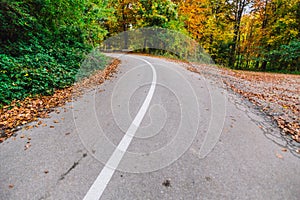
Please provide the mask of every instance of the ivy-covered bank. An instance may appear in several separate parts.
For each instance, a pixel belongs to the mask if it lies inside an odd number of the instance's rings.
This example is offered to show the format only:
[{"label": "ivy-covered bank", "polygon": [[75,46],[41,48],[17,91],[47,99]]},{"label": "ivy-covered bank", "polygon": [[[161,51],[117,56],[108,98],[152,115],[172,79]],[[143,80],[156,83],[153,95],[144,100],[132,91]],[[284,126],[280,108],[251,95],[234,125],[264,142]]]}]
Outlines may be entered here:
[{"label": "ivy-covered bank", "polygon": [[48,95],[52,94],[55,89],[63,88],[72,84],[74,80],[81,63],[92,48],[94,44],[103,39],[107,32],[104,28],[100,26],[97,20],[107,18],[110,12],[106,8],[102,1],[98,1],[98,5],[88,1],[74,0],[60,0],[52,1],[42,0],[38,1],[32,0],[13,0],[0,3],[0,36],[1,40],[0,47],[0,106],[7,104],[14,99],[22,99],[28,96],[33,96],[37,94]]}]

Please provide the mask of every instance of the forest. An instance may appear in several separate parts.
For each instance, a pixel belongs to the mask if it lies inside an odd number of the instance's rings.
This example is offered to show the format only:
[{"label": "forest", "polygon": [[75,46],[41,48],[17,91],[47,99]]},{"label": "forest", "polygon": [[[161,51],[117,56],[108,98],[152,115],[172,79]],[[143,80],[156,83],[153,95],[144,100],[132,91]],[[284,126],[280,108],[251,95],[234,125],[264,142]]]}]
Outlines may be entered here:
[{"label": "forest", "polygon": [[[0,4],[0,39],[0,106],[8,104],[15,99],[20,99],[38,94],[45,95],[52,94],[57,89],[66,87],[74,83],[76,74],[82,62],[90,51],[98,46],[105,40],[122,32],[145,27],[158,27],[176,31],[193,39],[207,51],[217,65],[239,70],[263,71],[300,74],[300,0],[146,0],[2,0]],[[105,59],[103,55],[97,55],[104,59],[100,67],[105,67]],[[153,53],[167,54],[167,52],[155,52]],[[144,49],[140,51],[148,51]]]}]

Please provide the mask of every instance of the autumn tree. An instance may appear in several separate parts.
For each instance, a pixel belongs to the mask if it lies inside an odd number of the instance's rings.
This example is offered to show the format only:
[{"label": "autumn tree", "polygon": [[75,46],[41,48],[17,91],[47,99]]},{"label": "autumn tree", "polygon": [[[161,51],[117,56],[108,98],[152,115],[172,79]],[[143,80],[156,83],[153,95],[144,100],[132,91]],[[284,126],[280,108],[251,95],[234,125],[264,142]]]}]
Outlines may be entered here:
[{"label": "autumn tree", "polygon": [[232,26],[229,20],[230,15],[231,15],[229,7],[226,0],[215,0],[211,1],[207,0],[189,0],[185,1],[178,1],[180,7],[179,11],[182,16],[183,14],[186,29],[189,31],[190,35],[204,47],[210,54],[214,60],[221,64],[226,64],[229,51],[229,45],[232,40],[233,35],[231,29]]},{"label": "autumn tree", "polygon": [[[299,40],[299,19],[300,5],[298,0],[291,1],[257,0],[253,3],[252,12],[244,16],[242,20],[243,27],[241,35],[245,36],[241,42],[241,50],[242,50],[239,62],[241,65],[246,63],[246,66],[241,67],[255,69],[264,71],[268,69],[273,70],[280,70],[297,68],[297,64],[292,66],[286,63],[294,63],[291,58],[298,60],[300,55],[295,45]],[[288,58],[290,61],[286,62]],[[281,51],[282,55],[279,55]],[[290,54],[287,53],[288,50]]]},{"label": "autumn tree", "polygon": [[240,55],[240,49],[239,45],[240,39],[240,31],[241,23],[243,15],[245,12],[247,7],[251,2],[251,0],[234,0],[226,2],[228,4],[231,11],[231,15],[230,19],[233,23],[233,37],[231,47],[230,46],[231,49],[229,57],[229,65],[234,67],[236,68],[240,68],[239,63],[240,62],[236,62],[236,60]]}]

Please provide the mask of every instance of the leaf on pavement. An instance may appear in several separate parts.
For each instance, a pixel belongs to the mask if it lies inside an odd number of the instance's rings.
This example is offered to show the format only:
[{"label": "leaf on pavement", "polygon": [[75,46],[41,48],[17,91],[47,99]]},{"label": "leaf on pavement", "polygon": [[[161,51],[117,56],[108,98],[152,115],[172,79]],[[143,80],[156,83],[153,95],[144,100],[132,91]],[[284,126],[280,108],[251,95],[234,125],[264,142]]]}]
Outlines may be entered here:
[{"label": "leaf on pavement", "polygon": [[26,145],[25,144],[25,149],[23,150],[26,150],[30,148],[31,146],[31,145],[28,141]]},{"label": "leaf on pavement", "polygon": [[283,159],[283,156],[281,154],[277,153],[276,152],[276,157],[280,159]]}]

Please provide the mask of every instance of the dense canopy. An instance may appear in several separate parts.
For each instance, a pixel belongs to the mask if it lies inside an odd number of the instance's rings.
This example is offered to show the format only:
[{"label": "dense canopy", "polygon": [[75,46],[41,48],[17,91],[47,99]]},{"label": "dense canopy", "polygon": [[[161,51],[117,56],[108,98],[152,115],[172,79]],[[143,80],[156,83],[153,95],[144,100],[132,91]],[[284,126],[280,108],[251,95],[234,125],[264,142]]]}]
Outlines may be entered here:
[{"label": "dense canopy", "polygon": [[[206,50],[217,64],[236,69],[300,73],[300,0],[295,0],[146,0],[12,0],[0,2],[0,34],[1,38],[0,49],[0,104],[4,105],[15,99],[19,99],[37,94],[50,94],[57,88],[63,88],[75,82],[75,76],[85,56],[94,47],[100,45],[102,41],[121,32],[144,27],[159,27],[174,30],[192,38]],[[146,51],[151,53],[168,54],[164,51],[149,51],[145,48],[140,51]]]}]

